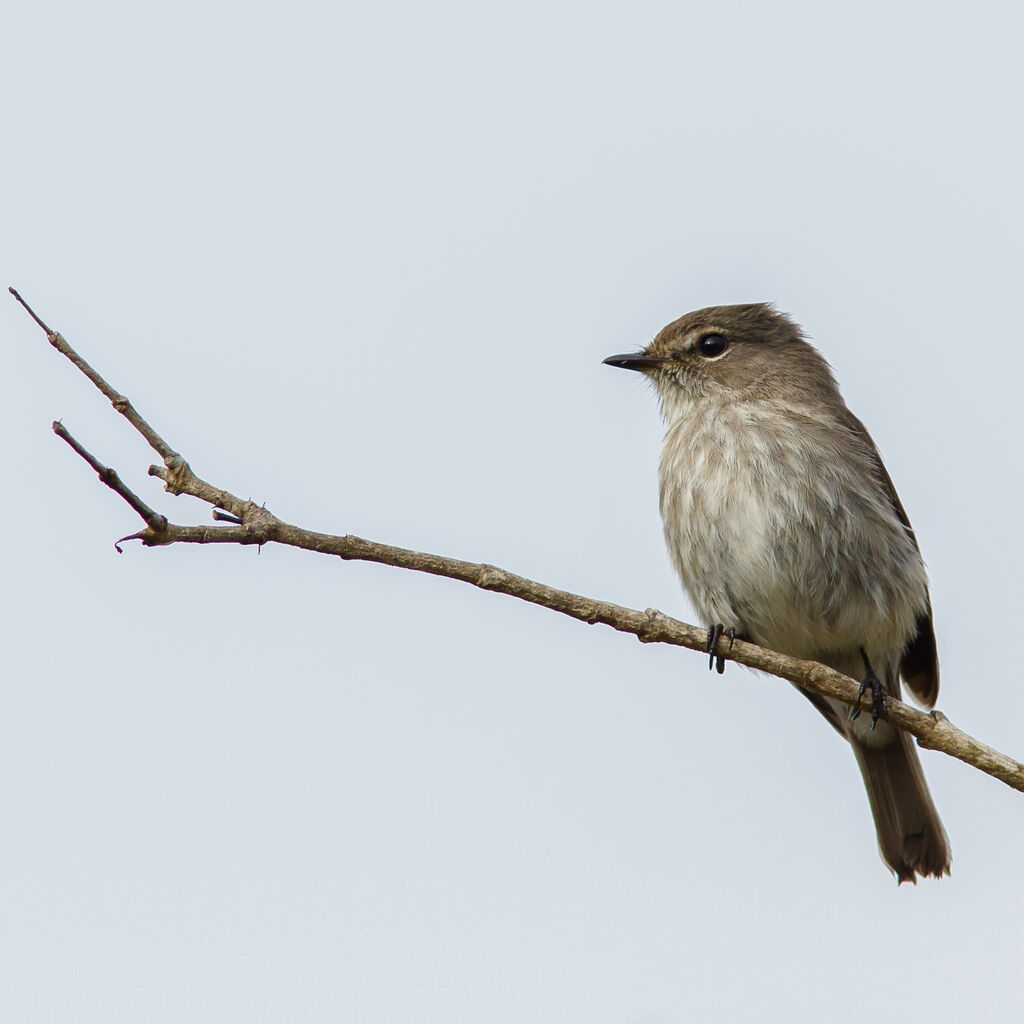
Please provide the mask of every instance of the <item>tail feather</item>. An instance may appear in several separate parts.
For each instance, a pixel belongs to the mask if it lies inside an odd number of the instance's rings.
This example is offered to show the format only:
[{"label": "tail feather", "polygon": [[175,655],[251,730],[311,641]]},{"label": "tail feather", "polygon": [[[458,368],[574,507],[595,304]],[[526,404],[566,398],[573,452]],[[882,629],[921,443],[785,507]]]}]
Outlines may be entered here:
[{"label": "tail feather", "polygon": [[[877,730],[869,727],[865,715],[855,723],[851,719],[848,707],[840,702],[801,691],[852,746],[863,778],[875,823],[881,858],[897,876],[899,882],[916,882],[917,876],[941,877],[950,873],[951,857],[949,841],[929,792],[915,746],[910,735],[884,722],[879,722]],[[856,678],[861,668],[860,652],[856,656],[822,659],[838,671]],[[897,664],[885,665],[885,680],[889,694],[900,700],[901,692]],[[938,679],[936,666],[932,677]]]},{"label": "tail feather", "polygon": [[939,877],[950,873],[951,855],[948,839],[929,792],[916,751],[908,734],[899,731],[895,741],[883,747],[867,746],[855,737],[850,738],[865,784],[874,818],[882,858],[897,876],[899,882],[909,881],[915,883],[917,875]]}]

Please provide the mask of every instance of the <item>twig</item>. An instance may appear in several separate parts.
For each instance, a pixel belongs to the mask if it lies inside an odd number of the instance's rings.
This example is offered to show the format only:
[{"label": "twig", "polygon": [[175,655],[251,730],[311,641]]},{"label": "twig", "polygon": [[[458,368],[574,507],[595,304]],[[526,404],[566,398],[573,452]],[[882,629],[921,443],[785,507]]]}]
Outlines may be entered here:
[{"label": "twig", "polygon": [[175,457],[175,453],[135,410],[126,397],[116,391],[83,359],[77,354],[60,334],[48,327],[13,287],[9,287],[9,291],[47,335],[50,344],[78,368],[131,424],[160,456],[164,460]]},{"label": "twig", "polygon": [[122,553],[120,542],[131,539],[144,539],[144,534],[149,531],[156,535],[166,530],[168,523],[166,518],[152,509],[122,482],[115,470],[102,464],[73,437],[59,421],[54,421],[51,426],[55,434],[63,440],[95,470],[103,483],[122,497],[147,525],[147,531],[119,539],[114,545],[118,553]]},{"label": "twig", "polygon": [[[536,604],[590,624],[601,623],[637,637],[641,642],[680,646],[706,654],[707,631],[670,618],[654,608],[642,612],[553,588],[487,564],[475,563],[395,547],[359,538],[318,533],[284,522],[259,505],[208,484],[193,473],[187,462],[164,442],[127,401],[69,346],[64,337],[49,329],[13,288],[9,290],[47,334],[51,344],[80,369],[163,458],[164,466],[150,466],[149,474],[161,478],[170,494],[189,494],[213,506],[213,518],[230,526],[187,526],[170,523],[125,486],[113,470],[101,464],[58,422],[52,428],[99,474],[101,481],[122,497],[145,522],[145,529],[122,540],[137,539],[147,546],[183,543],[281,544],[351,560],[370,561],[459,580]],[[927,713],[890,698],[886,720],[916,737],[920,746],[941,751],[974,767],[1024,793],[1024,765],[985,745],[958,729],[939,710]],[[807,691],[870,711],[871,695],[860,696],[860,684],[824,665],[795,658],[739,640],[719,656],[793,682]]]}]

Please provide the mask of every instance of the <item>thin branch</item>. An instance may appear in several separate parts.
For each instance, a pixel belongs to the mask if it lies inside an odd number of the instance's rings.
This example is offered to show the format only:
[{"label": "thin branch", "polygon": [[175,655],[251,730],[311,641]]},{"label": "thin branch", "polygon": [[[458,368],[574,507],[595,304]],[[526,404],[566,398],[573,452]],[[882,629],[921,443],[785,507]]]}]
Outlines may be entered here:
[{"label": "thin branch", "polygon": [[[149,531],[158,534],[166,530],[168,523],[167,518],[152,509],[122,482],[115,470],[102,464],[83,447],[67,430],[60,421],[53,421],[52,426],[54,433],[64,441],[96,471],[101,481],[126,501],[129,505],[145,522]],[[142,534],[135,534],[115,542],[115,547],[119,554],[123,552],[120,546],[121,541],[131,539],[142,539]]]},{"label": "thin branch", "polygon": [[[186,462],[161,439],[125,399],[70,347],[62,336],[49,329],[13,288],[9,289],[47,335],[52,345],[78,367],[164,459],[164,466],[151,466],[148,473],[163,480],[168,493],[191,495],[213,506],[213,518],[230,526],[188,526],[173,524],[150,508],[57,422],[53,429],[99,474],[101,481],[122,497],[144,521],[146,528],[126,539],[139,539],[146,547],[179,543],[281,544],[350,560],[371,561],[458,580],[548,608],[589,624],[601,623],[635,636],[643,643],[664,643],[707,653],[707,631],[676,620],[653,608],[641,611],[563,591],[492,566],[409,550],[358,538],[318,533],[281,521],[264,507],[241,499],[198,478]],[[975,767],[1015,789],[1024,792],[1024,765],[985,745],[958,729],[939,710],[926,713],[894,699],[889,699],[886,718],[891,724],[915,736],[920,746],[940,751]],[[861,696],[859,683],[824,665],[795,658],[738,639],[727,649],[718,650],[721,657],[793,682],[805,690],[868,711],[872,708],[870,695]]]},{"label": "thin branch", "polygon": [[135,410],[127,398],[116,391],[80,356],[71,347],[61,335],[47,326],[22,297],[13,287],[9,287],[9,291],[47,335],[50,344],[80,370],[112,404],[115,409],[125,417],[147,442],[165,461],[176,456],[170,447]]}]

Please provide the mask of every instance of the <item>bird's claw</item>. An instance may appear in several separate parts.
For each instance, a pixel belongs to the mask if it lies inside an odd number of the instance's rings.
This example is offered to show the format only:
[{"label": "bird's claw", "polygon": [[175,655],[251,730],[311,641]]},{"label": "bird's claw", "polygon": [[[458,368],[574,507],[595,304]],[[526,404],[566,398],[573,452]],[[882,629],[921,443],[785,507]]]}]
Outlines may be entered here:
[{"label": "bird's claw", "polygon": [[[887,691],[885,686],[874,672],[866,654],[862,648],[861,652],[866,674],[858,693],[858,702],[868,688],[872,690],[871,724],[871,731],[875,729],[878,720],[886,718],[887,704]],[[859,717],[861,710],[859,706],[853,708],[850,715],[850,721],[854,721]]]},{"label": "bird's claw", "polygon": [[719,674],[724,674],[725,664],[724,656],[718,652],[718,642],[723,635],[728,636],[729,640],[729,652],[733,647],[737,631],[732,627],[726,629],[722,623],[709,625],[707,635],[707,651],[709,655],[709,670],[716,667]]}]

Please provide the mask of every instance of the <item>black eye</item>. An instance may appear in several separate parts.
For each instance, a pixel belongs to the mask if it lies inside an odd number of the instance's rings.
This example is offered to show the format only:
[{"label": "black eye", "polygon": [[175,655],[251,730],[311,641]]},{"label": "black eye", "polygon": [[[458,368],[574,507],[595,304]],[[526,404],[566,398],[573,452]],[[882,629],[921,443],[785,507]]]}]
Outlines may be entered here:
[{"label": "black eye", "polygon": [[714,358],[724,353],[728,347],[729,343],[727,338],[721,334],[711,333],[702,337],[698,343],[698,349],[701,355],[707,358]]}]

